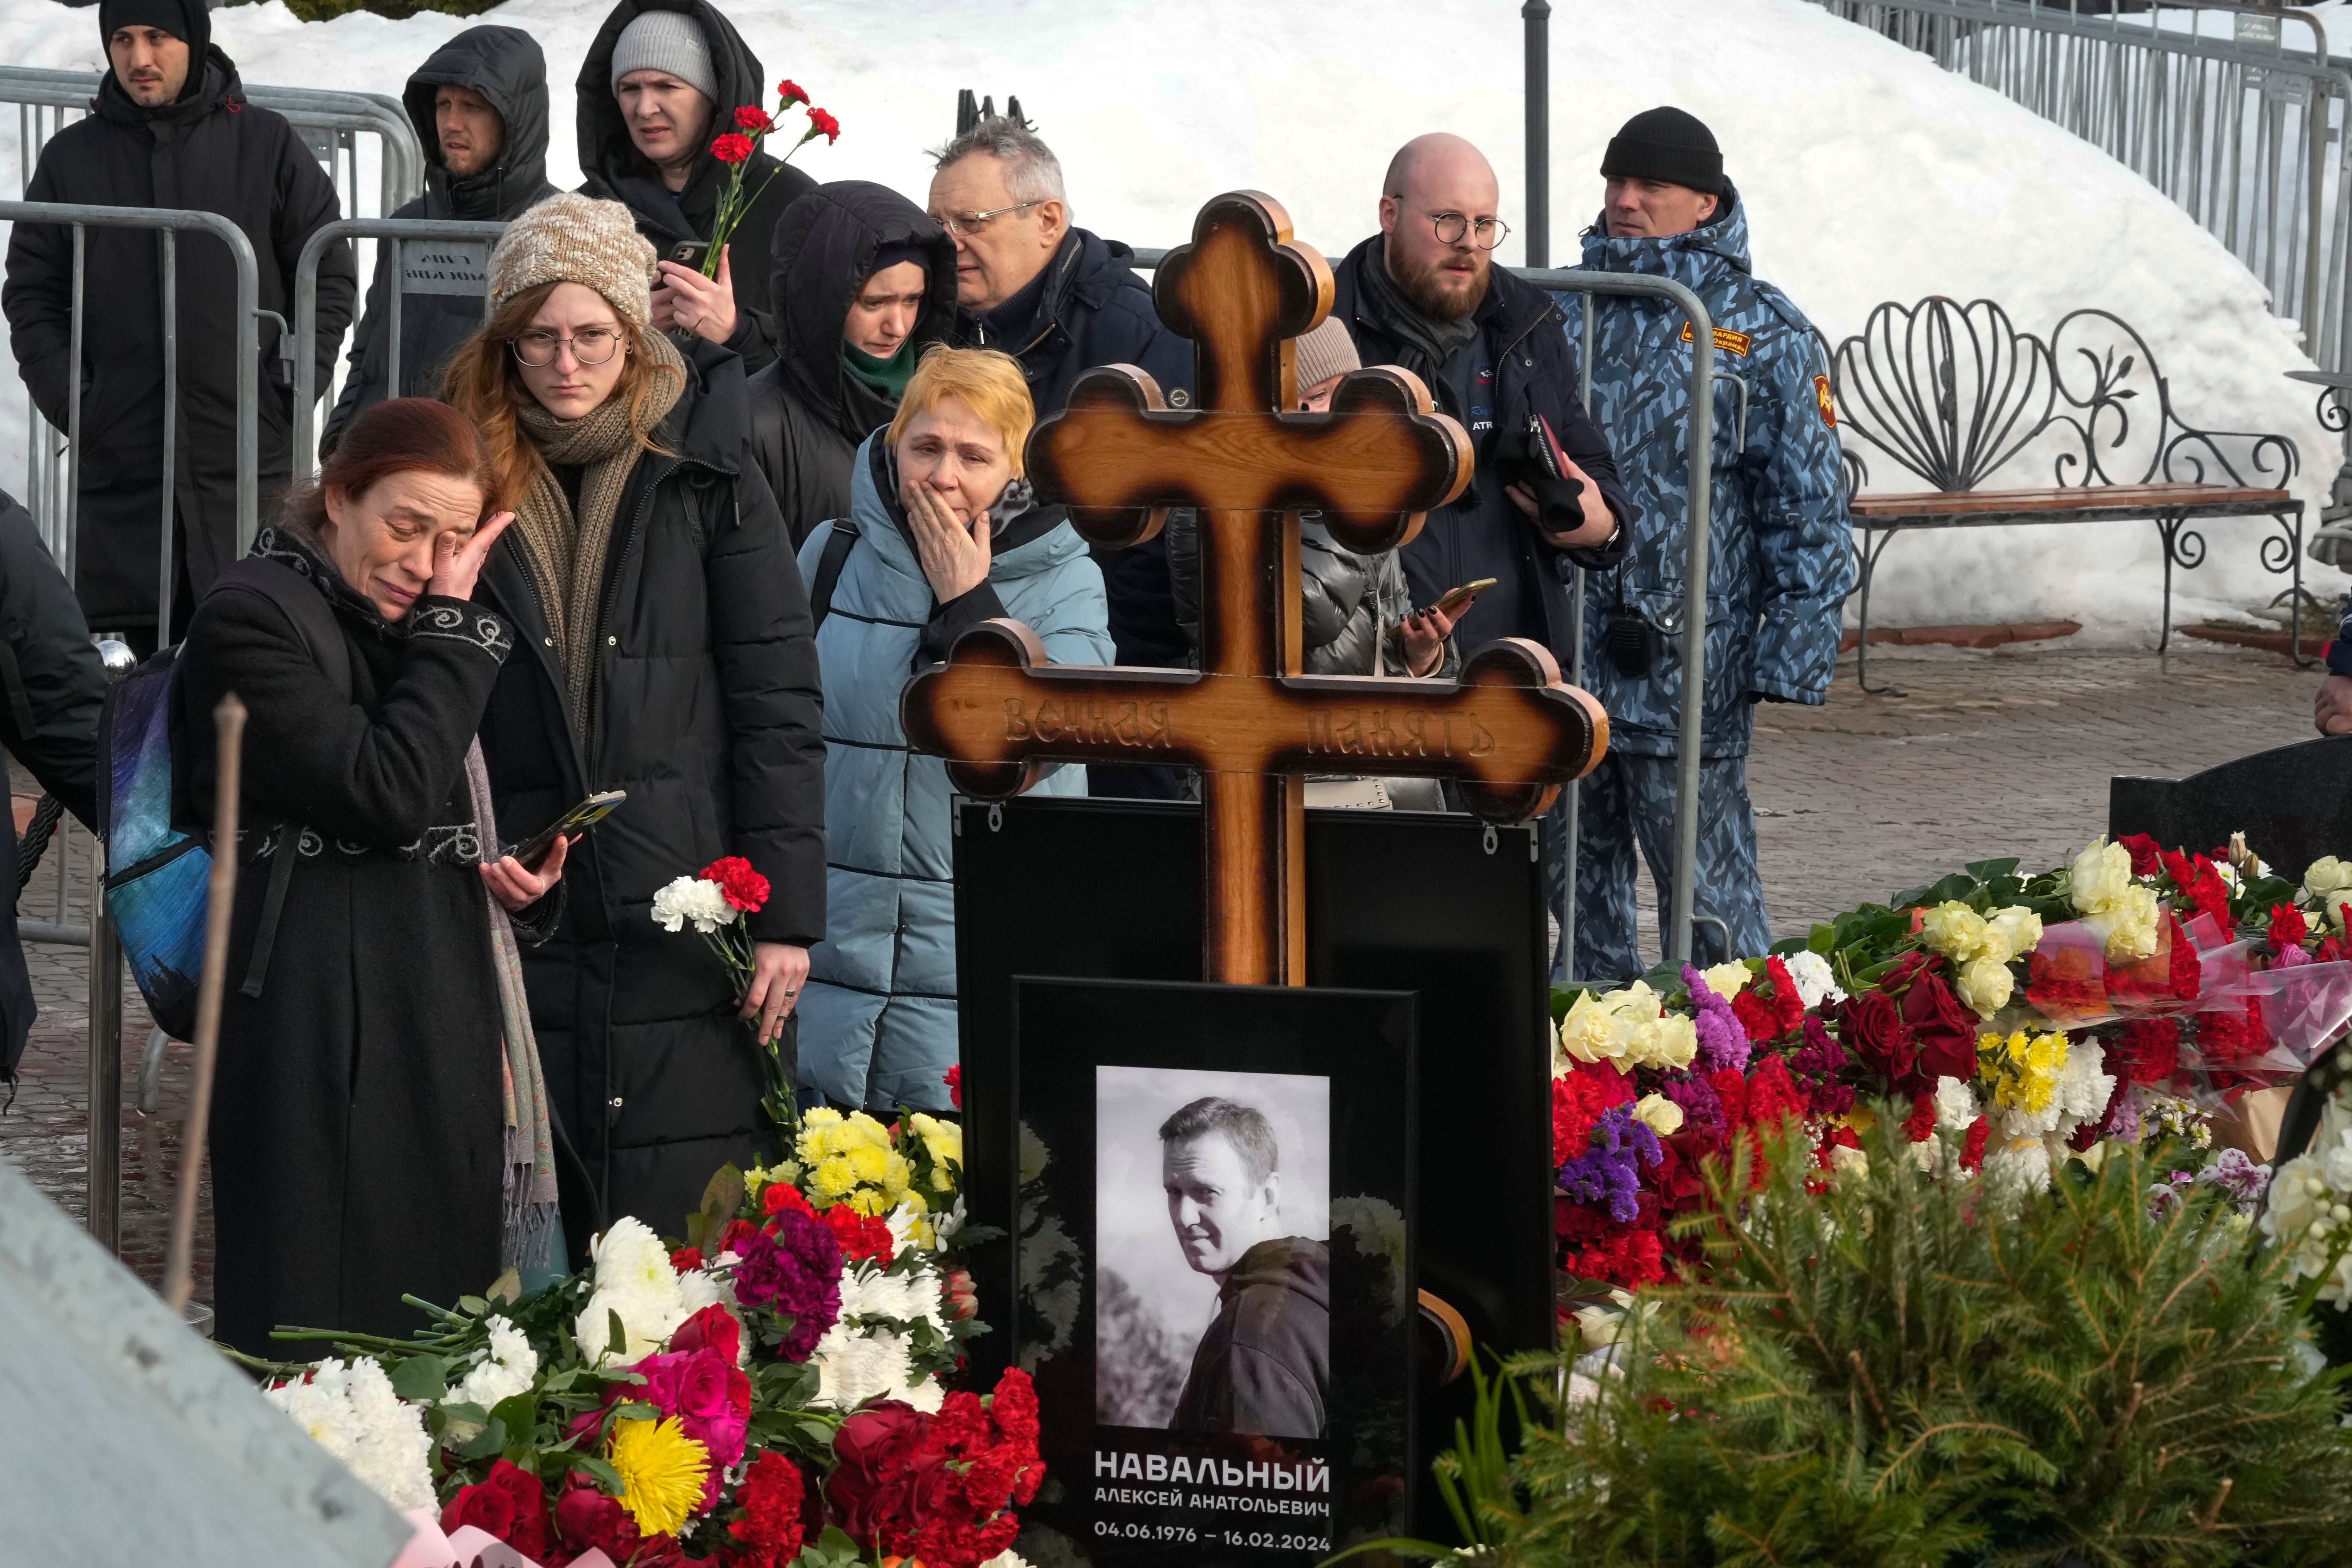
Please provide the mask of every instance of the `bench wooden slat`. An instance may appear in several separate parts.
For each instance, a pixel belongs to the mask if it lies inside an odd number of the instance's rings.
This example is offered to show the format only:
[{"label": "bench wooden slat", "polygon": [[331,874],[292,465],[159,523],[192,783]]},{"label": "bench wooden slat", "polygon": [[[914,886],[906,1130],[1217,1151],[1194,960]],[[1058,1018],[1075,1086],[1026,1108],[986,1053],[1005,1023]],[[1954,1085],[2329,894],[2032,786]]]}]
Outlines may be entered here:
[{"label": "bench wooden slat", "polygon": [[1850,507],[1856,520],[1896,517],[1956,516],[1980,513],[2130,513],[2135,511],[2263,508],[2292,503],[2294,496],[2285,490],[2169,483],[2141,486],[2106,486],[2028,489],[1867,494],[1854,498]]}]

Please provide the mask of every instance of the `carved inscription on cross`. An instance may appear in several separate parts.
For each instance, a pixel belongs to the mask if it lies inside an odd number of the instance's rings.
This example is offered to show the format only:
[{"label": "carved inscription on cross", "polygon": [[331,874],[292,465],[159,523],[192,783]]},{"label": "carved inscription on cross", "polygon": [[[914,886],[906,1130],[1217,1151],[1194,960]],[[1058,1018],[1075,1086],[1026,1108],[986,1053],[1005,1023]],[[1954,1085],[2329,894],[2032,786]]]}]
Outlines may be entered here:
[{"label": "carved inscription on cross", "polygon": [[902,695],[903,726],[914,747],[946,758],[956,787],[982,799],[1017,795],[1054,763],[1157,763],[1199,769],[1203,804],[1204,978],[1223,982],[1304,984],[1304,773],[1454,777],[1478,814],[1503,821],[1535,816],[1606,750],[1607,717],[1591,695],[1563,685],[1549,651],[1520,638],[1491,643],[1468,660],[1460,681],[1301,676],[1298,511],[1313,508],[1344,546],[1367,553],[1398,547],[1416,535],[1426,509],[1456,497],[1471,480],[1472,453],[1459,424],[1436,413],[1420,380],[1392,366],[1351,372],[1324,414],[1296,413],[1292,343],[1328,314],[1334,284],[1324,258],[1293,239],[1286,212],[1269,196],[1244,191],[1216,197],[1199,213],[1192,243],[1169,254],[1155,277],[1155,306],[1166,324],[1196,343],[1196,408],[1170,411],[1152,378],[1132,366],[1097,368],[1078,380],[1066,413],[1041,423],[1028,444],[1028,468],[1040,497],[1068,503],[1077,529],[1099,545],[1131,545],[1153,537],[1175,505],[1201,508],[1202,670],[1052,666],[1027,626],[1001,619],[967,628],[943,664],[918,674]]}]

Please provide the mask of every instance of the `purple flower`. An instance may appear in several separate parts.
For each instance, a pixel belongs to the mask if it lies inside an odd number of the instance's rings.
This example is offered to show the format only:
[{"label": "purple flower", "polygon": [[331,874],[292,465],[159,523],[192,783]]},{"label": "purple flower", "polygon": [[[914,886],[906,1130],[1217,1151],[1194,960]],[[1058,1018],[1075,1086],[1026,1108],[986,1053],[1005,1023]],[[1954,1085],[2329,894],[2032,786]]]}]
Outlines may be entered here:
[{"label": "purple flower", "polygon": [[2136,1092],[2122,1092],[2113,1097],[2105,1124],[2102,1130],[2104,1136],[2127,1144],[2137,1143],[2142,1139],[2145,1130],[2139,1098]]},{"label": "purple flower", "polygon": [[1633,1118],[1631,1106],[1619,1104],[1603,1113],[1594,1124],[1589,1151],[1563,1164],[1559,1170],[1559,1191],[1570,1198],[1589,1203],[1606,1202],[1612,1220],[1629,1224],[1638,1217],[1639,1180],[1637,1163],[1655,1166],[1664,1155],[1654,1129]]},{"label": "purple flower", "polygon": [[837,1321],[840,1311],[841,1248],[831,1228],[811,1215],[788,1207],[773,1217],[774,1237],[762,1229],[741,1241],[733,1278],[738,1301],[746,1306],[764,1306],[793,1320],[782,1354],[786,1361],[805,1361],[821,1335]]},{"label": "purple flower", "polygon": [[1747,1033],[1728,1001],[1716,994],[1696,969],[1686,964],[1682,972],[1693,1005],[1699,1055],[1710,1071],[1744,1070],[1749,1058],[1749,1043]]},{"label": "purple flower", "polygon": [[2265,1196],[2272,1174],[2270,1166],[2256,1162],[2241,1150],[2226,1147],[2217,1155],[2212,1164],[2197,1173],[2196,1182],[2220,1186],[2243,1209],[2248,1211]]},{"label": "purple flower", "polygon": [[1727,1120],[1720,1100],[1710,1082],[1696,1074],[1685,1072],[1665,1079],[1661,1085],[1661,1092],[1685,1112],[1686,1126],[1702,1127],[1719,1137],[1727,1131]]}]

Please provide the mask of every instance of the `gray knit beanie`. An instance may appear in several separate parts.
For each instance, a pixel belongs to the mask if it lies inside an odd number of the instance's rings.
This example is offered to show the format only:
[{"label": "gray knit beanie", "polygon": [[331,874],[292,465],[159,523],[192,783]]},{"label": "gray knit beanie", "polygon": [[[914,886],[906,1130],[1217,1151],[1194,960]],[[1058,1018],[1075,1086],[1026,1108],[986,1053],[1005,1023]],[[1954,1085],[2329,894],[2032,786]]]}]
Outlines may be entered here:
[{"label": "gray knit beanie", "polygon": [[576,193],[561,193],[543,199],[511,222],[491,253],[488,267],[490,298],[494,308],[519,293],[545,282],[570,281],[595,289],[622,317],[642,330],[649,328],[649,288],[656,274],[655,247],[637,233],[630,210],[620,202],[593,199]]},{"label": "gray knit beanie", "polygon": [[688,83],[715,103],[718,96],[717,78],[709,44],[698,24],[688,14],[659,9],[642,13],[624,28],[614,47],[611,66],[611,85],[614,89],[626,74],[638,69],[658,69]]},{"label": "gray knit beanie", "polygon": [[1330,377],[1362,368],[1360,359],[1343,321],[1337,315],[1328,317],[1314,329],[1294,340],[1295,386],[1301,394]]}]

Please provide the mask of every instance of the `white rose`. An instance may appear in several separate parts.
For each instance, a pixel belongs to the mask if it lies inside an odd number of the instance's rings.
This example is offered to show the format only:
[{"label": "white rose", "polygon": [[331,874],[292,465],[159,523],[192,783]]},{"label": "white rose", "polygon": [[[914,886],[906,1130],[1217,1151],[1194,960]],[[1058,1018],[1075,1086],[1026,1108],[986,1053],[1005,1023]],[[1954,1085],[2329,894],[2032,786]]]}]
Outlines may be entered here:
[{"label": "white rose", "polygon": [[2306,867],[2304,883],[2305,892],[2315,903],[2325,904],[2331,894],[2352,892],[2352,862],[2326,855]]},{"label": "white rose", "polygon": [[1628,1060],[1633,1063],[1667,1071],[1685,1069],[1696,1056],[1697,1046],[1695,1020],[1687,1016],[1668,1015],[1641,1024],[1636,1028],[1634,1048]]},{"label": "white rose", "polygon": [[1990,1019],[2008,1003],[2013,989],[2014,978],[2007,964],[1989,957],[1976,957],[1962,966],[1956,978],[1954,989],[1960,1001],[1977,1012],[1981,1019]]},{"label": "white rose", "polygon": [[2042,917],[2022,905],[2013,905],[1997,912],[1988,921],[1982,956],[2005,964],[2033,951],[2040,942],[2042,933]]},{"label": "white rose", "polygon": [[1685,1113],[1679,1105],[1661,1093],[1654,1092],[1643,1097],[1635,1104],[1632,1115],[1661,1136],[1668,1136],[1679,1131],[1684,1124]]},{"label": "white rose", "polygon": [[1977,956],[1983,949],[1987,928],[1986,920],[1966,904],[1949,900],[1926,912],[1919,931],[1927,946],[1962,964]]},{"label": "white rose", "polygon": [[1833,1145],[1832,1150],[1831,1167],[1833,1173],[1840,1176],[1866,1176],[1869,1166],[1867,1155],[1862,1149],[1842,1145]]},{"label": "white rose", "polygon": [[2075,910],[2085,915],[2100,914],[2113,907],[2132,884],[2130,854],[2122,845],[2110,843],[2103,835],[2078,855],[2070,867],[2070,896]]},{"label": "white rose", "polygon": [[1586,993],[1579,998],[1560,1023],[1558,1035],[1560,1051],[1569,1058],[1585,1064],[1609,1062],[1629,1071],[1623,1060],[1633,1042],[1635,1025]]},{"label": "white rose", "polygon": [[2084,915],[2084,925],[2102,940],[2106,959],[2114,963],[2151,957],[2157,950],[2161,926],[2161,907],[2154,888],[2134,884],[2123,888],[2112,902],[2100,910]]},{"label": "white rose", "polygon": [[1730,960],[1701,971],[1701,977],[1717,996],[1727,1000],[1745,988],[1754,979],[1754,974],[1739,960]]}]

